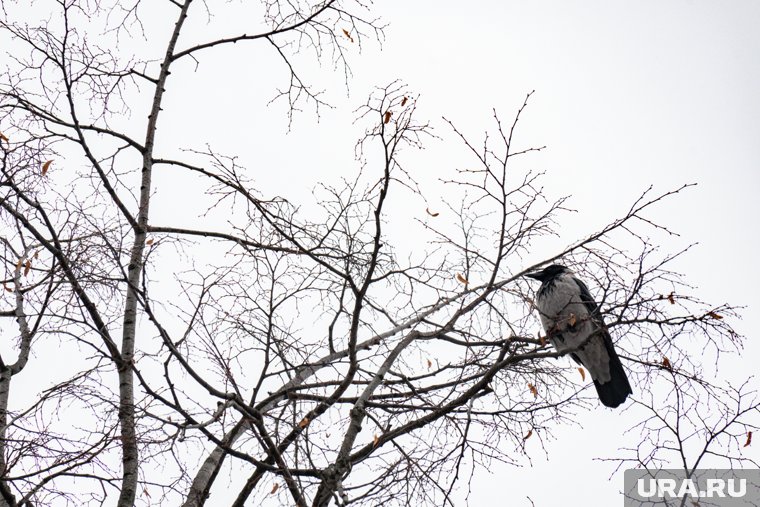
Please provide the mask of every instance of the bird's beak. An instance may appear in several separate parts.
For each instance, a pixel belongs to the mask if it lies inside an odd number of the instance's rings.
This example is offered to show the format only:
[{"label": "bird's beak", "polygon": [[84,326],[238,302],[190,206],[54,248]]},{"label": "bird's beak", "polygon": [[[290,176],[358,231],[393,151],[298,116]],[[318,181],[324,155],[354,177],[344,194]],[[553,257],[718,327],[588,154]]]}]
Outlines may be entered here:
[{"label": "bird's beak", "polygon": [[541,272],[537,272],[533,273],[526,273],[525,276],[537,280],[542,281],[542,279],[543,277]]}]

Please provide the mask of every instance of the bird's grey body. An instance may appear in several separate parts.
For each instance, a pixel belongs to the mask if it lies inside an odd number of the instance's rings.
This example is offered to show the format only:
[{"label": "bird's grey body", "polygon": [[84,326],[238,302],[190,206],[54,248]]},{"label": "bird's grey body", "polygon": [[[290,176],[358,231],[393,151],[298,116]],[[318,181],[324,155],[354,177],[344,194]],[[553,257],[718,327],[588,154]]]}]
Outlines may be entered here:
[{"label": "bird's grey body", "polygon": [[622,366],[613,346],[611,338],[599,312],[598,307],[585,284],[564,266],[553,265],[540,272],[527,275],[543,282],[536,296],[536,307],[550,343],[560,352],[567,352],[577,362],[583,365],[589,372],[594,382],[601,400],[606,406],[615,407],[621,404],[632,391]]},{"label": "bird's grey body", "polygon": [[603,341],[596,333],[600,333],[600,325],[595,322],[581,298],[579,288],[573,276],[569,274],[561,274],[554,279],[552,283],[542,287],[538,294],[536,303],[544,329],[551,344],[560,352],[571,351],[577,361],[584,365],[594,380],[605,382],[610,380],[609,363],[610,359]]}]

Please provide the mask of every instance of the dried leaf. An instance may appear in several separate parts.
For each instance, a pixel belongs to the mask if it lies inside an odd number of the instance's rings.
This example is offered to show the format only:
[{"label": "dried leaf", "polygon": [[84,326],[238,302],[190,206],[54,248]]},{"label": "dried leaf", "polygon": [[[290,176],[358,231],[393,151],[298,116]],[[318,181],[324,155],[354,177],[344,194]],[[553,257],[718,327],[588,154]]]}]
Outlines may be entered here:
[{"label": "dried leaf", "polygon": [[743,447],[747,447],[751,444],[752,440],[752,431],[748,431],[746,441]]},{"label": "dried leaf", "polygon": [[310,422],[309,418],[307,417],[305,417],[299,422],[298,426],[302,429],[306,427]]},{"label": "dried leaf", "polygon": [[23,256],[21,259],[20,257],[16,264],[15,269],[18,270],[20,269],[23,263]]},{"label": "dried leaf", "polygon": [[528,383],[528,387],[531,393],[533,394],[534,398],[537,398],[538,394],[538,390],[537,389],[532,383]]},{"label": "dried leaf", "polygon": [[435,217],[439,216],[439,213],[437,212],[431,212],[429,208],[426,208],[426,211],[430,216]]},{"label": "dried leaf", "polygon": [[7,138],[3,133],[0,133],[0,140],[2,140],[6,142],[6,143],[9,142],[8,136]]},{"label": "dried leaf", "polygon": [[377,434],[375,434],[373,438],[373,446],[375,447],[377,446],[379,442],[379,438]]},{"label": "dried leaf", "polygon": [[27,260],[25,264],[24,275],[25,276],[27,276],[29,274],[31,267],[31,260]]},{"label": "dried leaf", "polygon": [[4,283],[4,288],[7,292],[11,292],[11,293],[13,292],[13,288],[9,287],[8,287],[6,283]]},{"label": "dried leaf", "polygon": [[408,99],[405,95],[402,100],[401,105],[402,107],[405,106],[408,100]]},{"label": "dried leaf", "polygon": [[539,331],[539,337],[538,335],[539,342],[542,347],[546,345],[546,337],[545,335],[541,335]]},{"label": "dried leaf", "polygon": [[716,312],[710,311],[707,315],[714,319],[718,320],[722,320],[723,318],[724,317],[717,313]]},{"label": "dried leaf", "polygon": [[575,314],[574,313],[570,313],[568,320],[568,323],[570,327],[574,327],[575,326],[577,322],[577,318]]},{"label": "dried leaf", "polygon": [[33,259],[37,259],[39,256],[39,251],[36,251],[33,256]]},{"label": "dried leaf", "polygon": [[143,491],[143,495],[148,497],[149,499],[151,496],[147,488],[144,488]]},{"label": "dried leaf", "polygon": [[429,359],[427,359],[427,366],[429,370],[432,366],[432,361]]},{"label": "dried leaf", "polygon": [[533,433],[533,432],[532,428],[523,438],[523,441],[525,441],[531,437]]},{"label": "dried leaf", "polygon": [[667,298],[670,303],[671,304],[675,304],[675,299],[674,292],[671,292],[667,297]]},{"label": "dried leaf", "polygon": [[275,483],[272,488],[272,489],[269,495],[274,494],[278,491],[279,487],[279,483]]},{"label": "dried leaf", "polygon": [[345,36],[353,43],[354,41],[353,37],[351,36],[350,32],[345,29],[342,30]]},{"label": "dried leaf", "polygon": [[45,176],[49,169],[52,163],[52,160],[49,160],[45,162],[42,167],[42,175]]},{"label": "dried leaf", "polygon": [[672,369],[672,366],[668,358],[667,357],[663,357],[662,366],[669,370]]},{"label": "dried leaf", "polygon": [[458,281],[465,285],[466,285],[469,283],[467,279],[462,275],[459,273],[457,273],[456,278]]},{"label": "dried leaf", "polygon": [[583,382],[584,380],[585,382],[585,372],[584,368],[579,367],[578,370],[581,376]]},{"label": "dried leaf", "polygon": [[151,238],[146,241],[146,245],[152,245],[154,241],[154,240],[155,239]]},{"label": "dried leaf", "polygon": [[391,118],[392,114],[392,112],[390,111],[386,111],[384,115],[384,124],[388,124]]}]

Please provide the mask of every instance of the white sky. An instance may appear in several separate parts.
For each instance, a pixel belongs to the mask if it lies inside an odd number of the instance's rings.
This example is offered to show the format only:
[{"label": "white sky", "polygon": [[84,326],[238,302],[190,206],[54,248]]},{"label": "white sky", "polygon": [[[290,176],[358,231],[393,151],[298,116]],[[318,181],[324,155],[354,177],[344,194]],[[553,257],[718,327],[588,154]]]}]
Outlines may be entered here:
[{"label": "white sky", "polygon": [[[683,236],[664,248],[675,250],[695,241],[701,244],[678,264],[703,299],[717,304],[727,301],[749,306],[736,327],[750,338],[743,360],[733,362],[732,372],[739,378],[752,374],[760,348],[752,339],[760,328],[760,298],[752,289],[760,284],[760,276],[752,267],[758,248],[760,137],[760,2],[618,2],[600,1],[472,2],[395,0],[377,3],[372,10],[389,24],[382,50],[370,43],[353,53],[348,96],[340,75],[325,62],[322,69],[305,68],[304,77],[328,91],[327,98],[336,108],[322,110],[318,126],[310,113],[297,116],[289,134],[282,104],[266,106],[274,86],[285,86],[282,65],[263,44],[203,53],[197,72],[187,63],[183,73],[174,72],[159,133],[178,146],[210,144],[222,153],[239,155],[267,195],[279,193],[296,201],[309,198],[313,184],[355,174],[354,144],[362,132],[353,122],[355,110],[374,88],[399,78],[419,97],[417,119],[430,120],[443,140],[432,140],[421,154],[409,154],[413,176],[430,184],[428,202],[445,199],[445,188],[434,184],[436,178],[450,175],[465,151],[440,118],[445,116],[476,141],[492,124],[493,107],[508,122],[528,91],[536,90],[519,129],[518,140],[528,145],[549,147],[530,161],[536,169],[548,171],[544,184],[549,195],[573,194],[571,205],[580,213],[564,216],[563,232],[553,248],[560,248],[620,215],[650,183],[662,192],[692,181],[700,185],[660,207],[654,216]],[[527,443],[532,462],[521,468],[498,466],[477,472],[470,487],[470,505],[530,506],[529,496],[537,506],[570,505],[606,506],[619,504],[623,474],[610,477],[615,467],[592,458],[614,456],[633,420],[630,414],[601,410],[579,415],[579,427],[558,428],[544,455],[537,438]],[[169,222],[186,219],[177,199],[162,208],[160,196],[152,214]],[[157,195],[177,190],[171,174],[155,177]],[[414,234],[396,230],[398,237],[413,240]],[[424,210],[408,209],[409,216],[418,216]],[[554,251],[534,252],[537,260]],[[193,34],[208,28],[198,23]]]},{"label": "white sky", "polygon": [[[528,91],[536,90],[519,129],[519,141],[529,145],[548,145],[547,150],[531,159],[536,169],[548,172],[544,182],[549,195],[573,194],[570,205],[580,213],[564,216],[562,237],[555,244],[556,250],[624,212],[635,197],[651,184],[662,192],[692,181],[700,185],[659,208],[655,216],[681,235],[668,249],[699,241],[700,245],[678,264],[704,301],[747,305],[743,320],[733,323],[749,340],[743,359],[731,363],[736,377],[752,375],[760,349],[757,342],[760,275],[753,265],[760,249],[757,223],[760,213],[760,1],[549,1],[469,2],[385,0],[372,9],[389,24],[382,50],[370,42],[350,61],[353,74],[347,95],[341,79],[327,64],[321,69],[308,69],[304,77],[329,89],[328,99],[336,109],[322,110],[319,125],[309,113],[297,116],[289,134],[282,105],[266,106],[275,85],[284,85],[282,70],[266,44],[204,54],[196,73],[189,65],[173,75],[159,132],[166,143],[185,146],[208,142],[220,152],[239,155],[269,195],[280,193],[297,200],[308,195],[315,182],[351,175],[356,169],[353,147],[361,132],[353,123],[355,108],[365,101],[372,88],[400,78],[419,99],[417,118],[430,120],[443,140],[431,140],[424,152],[409,156],[414,175],[427,182],[451,172],[464,149],[440,119],[444,115],[475,140],[492,127],[492,107],[508,122]],[[536,506],[575,505],[601,506],[619,505],[622,474],[610,478],[614,466],[592,461],[594,457],[613,456],[631,422],[625,413],[600,410],[580,415],[578,427],[557,429],[546,460],[536,438],[526,443],[533,462],[522,468],[499,466],[477,472],[471,486],[470,505],[528,506],[528,494]],[[155,223],[175,223],[183,218],[179,199],[164,207],[159,196],[176,190],[169,175],[156,175]],[[434,185],[427,200],[445,199],[445,188]],[[760,460],[758,445],[747,450]],[[554,252],[535,252],[537,260]]]},{"label": "white sky", "polygon": [[[364,100],[371,87],[399,78],[420,96],[418,118],[430,119],[444,140],[430,143],[413,168],[423,176],[452,171],[451,155],[462,150],[440,119],[443,114],[476,140],[488,128],[493,107],[508,121],[529,90],[537,90],[521,124],[520,139],[528,145],[548,145],[548,150],[533,159],[535,168],[548,171],[544,182],[550,195],[573,194],[571,205],[580,213],[565,217],[563,235],[555,247],[564,246],[627,209],[634,198],[652,183],[661,192],[691,181],[699,185],[659,209],[655,216],[681,235],[669,248],[701,243],[678,264],[705,301],[747,305],[743,320],[733,324],[749,338],[743,359],[730,364],[737,378],[757,373],[760,296],[754,290],[760,283],[754,264],[759,249],[760,185],[760,3],[751,1],[713,2],[700,1],[640,2],[583,1],[462,2],[430,1],[379,1],[374,10],[390,24],[382,51],[369,47],[351,63],[354,75],[349,98],[334,94],[337,111],[323,111],[318,132],[301,117],[286,141],[305,148],[289,152],[282,162],[295,172],[306,189],[316,179],[345,171],[352,163],[352,144],[361,132],[351,131],[352,109]],[[610,477],[615,467],[592,458],[614,456],[633,420],[624,413],[599,410],[580,416],[579,427],[557,429],[556,441],[548,443],[548,462],[535,440],[527,442],[533,464],[520,469],[500,465],[477,473],[471,486],[470,505],[530,506],[529,495],[536,506],[573,505],[606,506],[619,504],[623,473]],[[284,120],[263,114],[283,130]],[[760,456],[755,446],[748,455]],[[536,252],[538,258],[552,252]]]},{"label": "white sky", "polygon": [[[525,143],[549,146],[535,164],[548,172],[545,184],[553,194],[572,193],[577,216],[571,216],[559,247],[621,212],[649,184],[663,191],[689,181],[700,185],[661,208],[660,219],[682,235],[682,244],[701,243],[679,264],[705,300],[748,305],[743,320],[734,325],[750,339],[743,358],[732,372],[740,376],[753,375],[760,348],[757,343],[760,275],[753,265],[757,257],[760,178],[760,2],[673,1],[669,2],[549,1],[527,2],[419,2],[387,2],[377,8],[391,24],[383,53],[366,55],[366,68],[356,72],[401,78],[421,94],[421,103],[432,118],[441,113],[472,134],[485,129],[492,106],[508,118],[528,90],[536,89],[521,132]],[[613,455],[631,421],[623,414],[599,410],[581,417],[580,428],[563,428],[548,448],[549,462],[544,462],[536,441],[527,444],[535,465],[521,470],[502,466],[477,474],[472,485],[471,505],[529,506],[528,494],[537,506],[564,505],[619,506],[622,473],[607,481],[614,467],[591,459]],[[431,162],[446,165],[446,158]]]}]

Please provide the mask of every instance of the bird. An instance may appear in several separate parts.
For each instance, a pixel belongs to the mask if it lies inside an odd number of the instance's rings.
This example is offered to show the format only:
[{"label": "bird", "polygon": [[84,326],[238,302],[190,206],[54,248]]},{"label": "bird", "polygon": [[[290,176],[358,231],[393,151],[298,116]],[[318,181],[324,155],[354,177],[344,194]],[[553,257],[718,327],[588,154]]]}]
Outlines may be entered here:
[{"label": "bird", "polygon": [[585,283],[581,280],[568,268],[559,264],[552,264],[540,271],[528,273],[524,276],[543,282],[537,292],[535,303],[548,339],[559,353],[569,352],[571,357],[589,371],[600,400],[603,405],[612,408],[620,406],[632,392],[626,373],[616,352],[611,337],[602,317],[598,306]]}]

